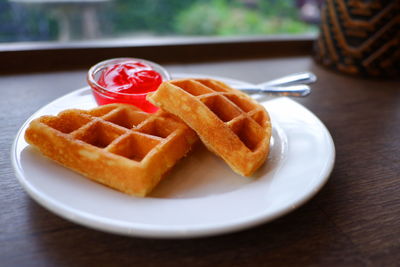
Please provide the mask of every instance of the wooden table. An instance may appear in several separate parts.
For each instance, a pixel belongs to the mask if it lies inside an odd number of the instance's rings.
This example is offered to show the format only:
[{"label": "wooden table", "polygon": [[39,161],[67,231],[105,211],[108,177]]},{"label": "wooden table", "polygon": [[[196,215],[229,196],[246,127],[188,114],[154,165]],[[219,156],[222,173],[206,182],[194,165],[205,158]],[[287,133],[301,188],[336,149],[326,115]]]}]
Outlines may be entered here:
[{"label": "wooden table", "polygon": [[313,92],[309,97],[296,100],[314,112],[325,124],[332,134],[337,152],[335,167],[327,184],[312,200],[292,213],[274,221],[249,230],[214,237],[183,240],[164,240],[132,238],[109,234],[85,228],[60,218],[41,207],[27,195],[17,181],[9,158],[12,141],[18,129],[31,114],[50,101],[85,85],[85,70],[9,75],[0,77],[1,98],[0,103],[0,127],[2,131],[0,138],[0,266],[70,266],[96,264],[102,266],[108,265],[163,266],[257,266],[276,265],[281,266],[296,265],[347,266],[398,266],[400,260],[400,81],[365,80],[335,73],[315,65],[310,57],[288,57],[233,60],[228,62],[210,62],[166,65],[171,72],[201,73],[225,76],[256,83],[299,71],[312,70],[320,80],[313,86]]}]

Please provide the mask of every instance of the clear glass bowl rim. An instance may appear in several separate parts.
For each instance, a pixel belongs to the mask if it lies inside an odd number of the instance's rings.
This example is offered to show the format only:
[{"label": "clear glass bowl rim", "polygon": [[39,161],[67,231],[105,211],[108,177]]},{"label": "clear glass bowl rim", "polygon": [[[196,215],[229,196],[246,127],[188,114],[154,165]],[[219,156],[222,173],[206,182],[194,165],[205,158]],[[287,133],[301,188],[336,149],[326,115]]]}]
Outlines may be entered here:
[{"label": "clear glass bowl rim", "polygon": [[[135,61],[143,63],[148,65],[162,76],[164,82],[171,79],[170,75],[166,69],[160,65],[154,62],[140,58],[122,57],[120,58],[114,58],[105,60],[98,63],[92,66],[89,70],[87,74],[87,81],[91,88],[98,93],[106,95],[121,96],[143,96],[149,94],[147,93],[133,94],[116,92],[114,91],[110,91],[106,88],[98,84],[95,78],[95,74],[101,69],[105,68],[109,65],[112,65],[128,61]],[[117,97],[112,97],[115,98]]]}]

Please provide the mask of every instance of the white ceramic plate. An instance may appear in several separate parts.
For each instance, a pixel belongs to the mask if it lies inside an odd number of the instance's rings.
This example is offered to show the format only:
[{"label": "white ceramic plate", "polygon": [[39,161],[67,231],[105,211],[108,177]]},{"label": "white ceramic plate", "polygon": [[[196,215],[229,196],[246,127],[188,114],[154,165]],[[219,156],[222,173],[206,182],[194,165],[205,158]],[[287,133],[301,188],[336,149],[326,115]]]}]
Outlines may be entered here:
[{"label": "white ceramic plate", "polygon": [[[82,88],[53,101],[36,112],[22,127],[16,137],[12,150],[12,160],[18,180],[32,198],[49,210],[64,218],[82,225],[108,232],[132,236],[166,238],[182,238],[207,236],[235,231],[270,221],[295,209],[304,203],[317,193],[326,182],[333,167],[335,154],[334,144],[328,131],[318,118],[301,105],[288,98],[277,98],[262,102],[270,114],[273,126],[271,149],[268,161],[256,172],[255,177],[250,179],[236,175],[223,161],[209,152],[203,147],[199,147],[179,163],[168,176],[148,198],[137,198],[126,195],[91,181],[49,160],[33,149],[24,140],[24,133],[31,120],[45,114],[56,114],[63,109],[76,108],[88,109],[97,106],[89,88]],[[228,79],[218,78],[232,84],[246,85],[246,83]]]}]

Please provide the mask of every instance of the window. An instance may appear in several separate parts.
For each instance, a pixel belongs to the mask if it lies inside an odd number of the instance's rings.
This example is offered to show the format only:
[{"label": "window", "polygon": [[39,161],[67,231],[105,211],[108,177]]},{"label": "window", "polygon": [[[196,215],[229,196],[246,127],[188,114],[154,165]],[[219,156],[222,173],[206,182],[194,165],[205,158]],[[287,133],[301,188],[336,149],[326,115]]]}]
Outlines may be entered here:
[{"label": "window", "polygon": [[319,10],[322,0],[167,0],[37,0],[0,0],[0,43],[31,42],[67,42],[99,40],[123,42],[127,40],[139,40],[197,37],[202,36],[233,37],[242,36],[293,35],[316,33],[319,20]]}]

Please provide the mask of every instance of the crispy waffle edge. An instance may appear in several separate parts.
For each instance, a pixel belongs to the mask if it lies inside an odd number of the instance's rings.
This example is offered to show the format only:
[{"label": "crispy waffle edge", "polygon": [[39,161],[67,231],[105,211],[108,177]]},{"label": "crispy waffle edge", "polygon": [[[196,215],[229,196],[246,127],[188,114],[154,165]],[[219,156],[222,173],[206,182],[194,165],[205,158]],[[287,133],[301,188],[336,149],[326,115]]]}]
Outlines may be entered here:
[{"label": "crispy waffle edge", "polygon": [[[135,161],[117,153],[112,153],[104,148],[93,145],[79,139],[74,139],[81,129],[87,127],[89,123],[103,123],[102,119],[87,114],[100,109],[110,108],[114,110],[120,108],[130,109],[139,112],[135,107],[124,104],[111,104],[87,111],[75,109],[66,110],[55,116],[41,116],[31,122],[25,133],[25,140],[47,157],[67,168],[71,169],[92,180],[127,194],[142,197],[147,196],[172,167],[191,150],[192,145],[197,139],[196,134],[181,121],[161,111],[154,115],[149,116],[155,116],[161,121],[177,127],[171,134],[164,138],[154,137],[147,133],[137,132],[132,133],[129,130],[109,122],[105,122],[112,130],[123,133],[110,142],[107,148],[114,146],[113,149],[118,150],[118,142],[125,138],[125,134],[134,136],[156,143],[148,152],[140,161]],[[69,112],[80,114],[89,122],[71,132],[65,133],[49,125],[49,120],[56,120]]]}]

